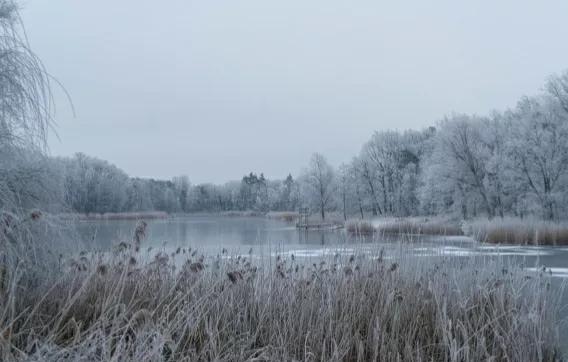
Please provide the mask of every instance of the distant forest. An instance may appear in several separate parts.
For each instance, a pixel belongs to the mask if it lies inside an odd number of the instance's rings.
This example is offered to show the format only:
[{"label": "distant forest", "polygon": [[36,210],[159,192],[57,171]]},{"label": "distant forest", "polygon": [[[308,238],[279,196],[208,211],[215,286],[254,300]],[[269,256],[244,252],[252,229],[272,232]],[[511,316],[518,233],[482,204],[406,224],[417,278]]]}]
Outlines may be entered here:
[{"label": "distant forest", "polygon": [[547,219],[565,219],[568,215],[568,72],[548,78],[542,92],[536,96],[522,98],[514,108],[484,116],[460,114],[449,115],[434,126],[421,130],[393,131],[376,131],[350,163],[333,168],[321,154],[314,154],[303,172],[295,177],[289,175],[285,180],[269,180],[261,173],[249,172],[239,180],[220,184],[191,184],[188,176],[175,177],[171,180],[161,180],[134,178],[108,162],[81,154],[68,158],[43,156],[42,152],[11,148],[3,153],[11,156],[2,160],[1,185],[12,195],[19,195],[9,203],[25,209],[37,205],[52,211],[73,211],[81,213],[125,212],[130,211],[200,212],[296,210],[301,206],[309,206],[324,217],[326,212],[335,211],[347,216],[395,216],[451,214],[465,219],[482,215],[490,217],[509,215],[519,216],[534,215]]}]

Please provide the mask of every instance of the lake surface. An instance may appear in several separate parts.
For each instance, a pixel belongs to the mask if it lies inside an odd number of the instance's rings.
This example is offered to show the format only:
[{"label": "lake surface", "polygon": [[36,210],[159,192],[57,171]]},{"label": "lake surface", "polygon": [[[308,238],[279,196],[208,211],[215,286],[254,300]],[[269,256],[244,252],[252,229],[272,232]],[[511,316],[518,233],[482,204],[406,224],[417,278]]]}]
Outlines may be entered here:
[{"label": "lake surface", "polygon": [[[345,252],[372,250],[378,250],[378,245],[388,253],[399,247],[401,239],[395,236],[375,235],[371,237],[349,235],[343,230],[297,230],[294,223],[259,217],[193,216],[153,220],[148,221],[147,235],[142,247],[190,247],[199,249],[206,253],[217,253],[225,247],[229,252],[240,253],[251,249],[283,253],[293,253],[298,257],[317,257],[337,250]],[[405,250],[409,255],[419,257],[450,256],[458,257],[475,256],[498,257],[509,257],[517,259],[528,268],[539,268],[544,266],[550,269],[552,276],[560,278],[568,278],[568,247],[551,247],[498,245],[478,243],[467,237],[415,236],[404,236]],[[80,221],[77,228],[81,238],[89,249],[108,249],[122,241],[130,241],[137,222],[133,220],[99,220],[95,221]]]},{"label": "lake surface", "polygon": [[[148,247],[170,249],[179,247],[197,249],[202,253],[215,255],[221,253],[223,248],[227,249],[229,255],[248,254],[251,249],[256,256],[293,254],[298,258],[318,258],[323,255],[340,253],[351,255],[357,253],[375,253],[382,248],[387,257],[399,250],[404,243],[404,256],[419,258],[460,257],[503,258],[513,259],[529,270],[536,270],[546,266],[554,287],[559,287],[568,281],[568,247],[552,247],[497,245],[478,243],[466,237],[414,236],[397,237],[381,235],[366,237],[349,236],[344,230],[327,231],[317,230],[297,230],[294,223],[259,217],[192,216],[148,221],[147,236],[142,245],[143,249]],[[107,250],[122,241],[130,241],[137,222],[132,220],[99,220],[95,221],[80,221],[77,228],[80,236],[88,249]],[[564,349],[568,353],[568,329],[565,324],[560,333],[565,336]],[[568,306],[568,296],[564,294],[564,304]],[[566,307],[562,314],[568,316]]]}]

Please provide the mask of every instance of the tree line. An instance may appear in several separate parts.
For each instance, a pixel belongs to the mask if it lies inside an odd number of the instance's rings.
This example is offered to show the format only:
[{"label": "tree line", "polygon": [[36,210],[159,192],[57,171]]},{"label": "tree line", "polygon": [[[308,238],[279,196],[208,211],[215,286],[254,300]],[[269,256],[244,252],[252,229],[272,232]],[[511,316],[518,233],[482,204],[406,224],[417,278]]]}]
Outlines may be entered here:
[{"label": "tree line", "polygon": [[482,215],[489,217],[512,215],[521,217],[534,215],[547,219],[566,218],[568,195],[568,72],[549,78],[542,93],[532,97],[523,97],[514,108],[501,112],[494,112],[487,116],[455,114],[446,117],[435,126],[419,131],[389,131],[375,132],[356,157],[349,164],[341,166],[338,171],[340,204],[345,213],[369,212],[373,215],[393,215],[398,216],[444,214],[455,214],[465,219]]},{"label": "tree line", "polygon": [[[566,218],[568,213],[568,72],[548,78],[542,93],[532,97],[523,97],[514,108],[484,116],[452,113],[433,126],[420,130],[392,130],[376,131],[351,161],[336,168],[331,166],[322,154],[314,154],[302,172],[294,178],[291,174],[282,180],[270,180],[261,173],[250,172],[239,180],[220,184],[191,184],[187,175],[167,180],[133,178],[109,162],[79,153],[71,157],[50,157],[32,143],[17,138],[16,127],[25,127],[24,119],[15,114],[0,123],[0,148],[2,155],[0,174],[1,209],[40,207],[47,210],[92,213],[141,211],[164,211],[169,213],[214,212],[249,210],[261,212],[274,211],[292,211],[306,205],[323,218],[332,211],[345,217],[400,216],[450,214],[465,219],[482,215],[489,217],[512,215],[521,217],[533,215],[552,220]],[[10,102],[22,102],[26,99],[4,97],[0,106],[10,110]],[[44,132],[45,125],[36,132]]]},{"label": "tree line", "polygon": [[283,180],[268,180],[262,173],[258,174],[252,172],[242,177],[241,181],[234,181],[219,185],[208,183],[191,185],[188,176],[180,176],[165,180],[130,177],[121,169],[104,160],[78,153],[71,157],[48,157],[40,153],[36,153],[29,151],[16,153],[13,159],[14,169],[9,173],[15,181],[9,185],[18,195],[18,206],[24,209],[38,207],[54,212],[71,211],[85,214],[115,212],[148,211],[164,211],[170,213],[209,212],[218,212],[242,210],[264,212],[275,210],[295,210],[300,203],[299,184],[290,174]]}]

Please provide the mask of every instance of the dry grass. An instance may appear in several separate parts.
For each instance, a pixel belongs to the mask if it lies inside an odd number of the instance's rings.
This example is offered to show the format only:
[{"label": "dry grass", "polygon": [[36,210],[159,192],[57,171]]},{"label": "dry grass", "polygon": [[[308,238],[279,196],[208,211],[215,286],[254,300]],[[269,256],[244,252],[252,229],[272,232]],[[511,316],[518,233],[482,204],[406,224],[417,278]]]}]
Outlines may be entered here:
[{"label": "dry grass", "polygon": [[416,218],[404,218],[380,219],[375,223],[376,231],[383,234],[409,234],[432,235],[459,236],[463,234],[462,228],[456,221],[446,220],[435,218]]},{"label": "dry grass", "polygon": [[433,264],[400,257],[386,262],[380,252],[376,257],[361,255],[331,257],[310,265],[293,258],[265,258],[253,265],[248,255],[229,258],[200,256],[195,250],[179,248],[170,252],[135,251],[145,232],[142,223],[131,245],[125,245],[113,255],[84,254],[65,264],[55,276],[46,280],[18,278],[17,273],[3,277],[9,287],[3,290],[0,306],[0,359],[4,361],[20,360],[53,361],[212,361],[477,361],[481,360],[552,361],[559,359],[556,334],[559,296],[550,289],[548,278],[538,274],[531,277],[514,266],[471,259],[441,259]]},{"label": "dry grass", "polygon": [[345,228],[350,234],[357,235],[372,235],[376,231],[371,221],[356,219],[348,219],[345,224]]},{"label": "dry grass", "polygon": [[526,219],[512,218],[496,219],[490,220],[480,219],[469,222],[466,226],[467,234],[475,239],[482,242],[495,243],[541,245],[568,245],[568,225],[565,223],[561,223],[539,220],[530,218]]}]

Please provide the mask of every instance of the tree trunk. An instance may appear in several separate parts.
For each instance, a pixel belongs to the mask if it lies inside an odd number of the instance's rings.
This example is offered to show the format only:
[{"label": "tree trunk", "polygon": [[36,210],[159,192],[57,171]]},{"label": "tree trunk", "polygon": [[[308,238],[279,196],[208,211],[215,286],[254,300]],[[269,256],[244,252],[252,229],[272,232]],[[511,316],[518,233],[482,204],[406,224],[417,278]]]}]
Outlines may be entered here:
[{"label": "tree trunk", "polygon": [[346,215],[346,196],[344,192],[343,197],[343,211],[344,221],[346,221],[347,220]]},{"label": "tree trunk", "polygon": [[548,197],[547,196],[546,207],[546,218],[549,220],[554,220],[555,218],[554,206],[554,202]]}]

